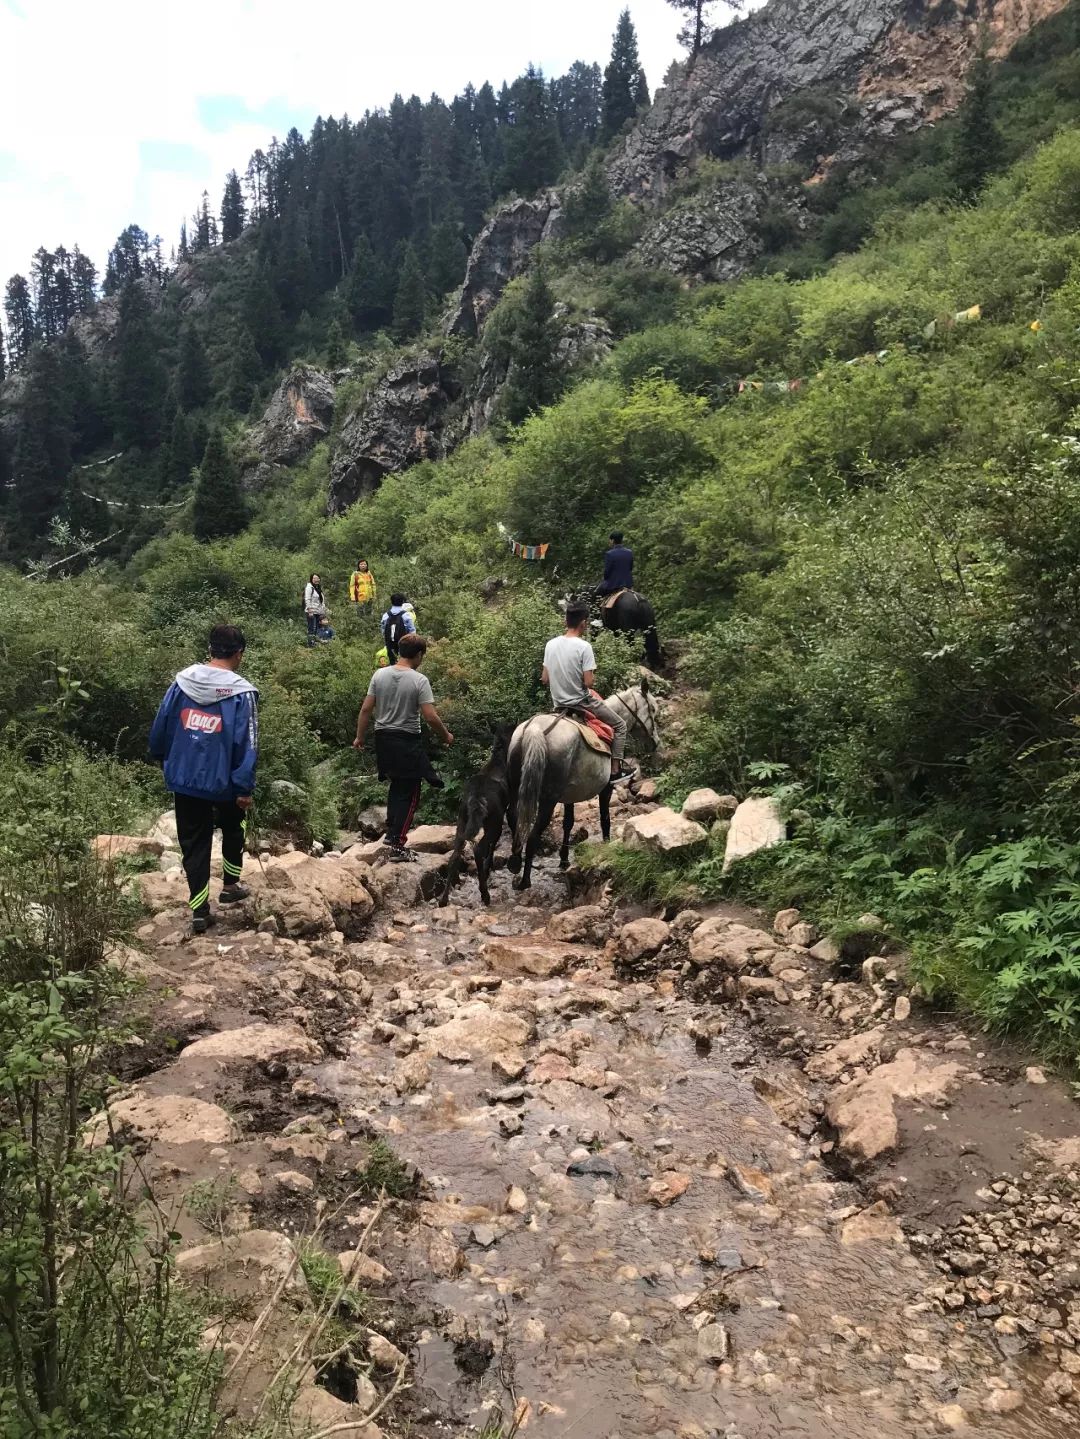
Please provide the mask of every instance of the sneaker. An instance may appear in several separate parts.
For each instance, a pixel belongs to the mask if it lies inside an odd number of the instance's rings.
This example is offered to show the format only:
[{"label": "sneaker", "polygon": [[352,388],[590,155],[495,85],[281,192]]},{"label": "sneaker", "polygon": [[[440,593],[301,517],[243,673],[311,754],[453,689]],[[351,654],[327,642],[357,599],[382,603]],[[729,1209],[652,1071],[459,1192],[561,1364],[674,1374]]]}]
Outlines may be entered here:
[{"label": "sneaker", "polygon": [[219,897],[219,903],[228,905],[238,903],[250,897],[250,890],[241,883],[235,883],[222,888]]},{"label": "sneaker", "polygon": [[619,771],[613,774],[611,780],[611,785],[617,785],[625,783],[629,781],[635,777],[636,771],[633,766],[623,763]]},{"label": "sneaker", "polygon": [[411,863],[416,861],[416,855],[403,846],[391,846],[388,858],[391,863]]},{"label": "sneaker", "polygon": [[208,908],[204,911],[195,912],[192,917],[192,935],[201,935],[216,924],[216,919]]}]

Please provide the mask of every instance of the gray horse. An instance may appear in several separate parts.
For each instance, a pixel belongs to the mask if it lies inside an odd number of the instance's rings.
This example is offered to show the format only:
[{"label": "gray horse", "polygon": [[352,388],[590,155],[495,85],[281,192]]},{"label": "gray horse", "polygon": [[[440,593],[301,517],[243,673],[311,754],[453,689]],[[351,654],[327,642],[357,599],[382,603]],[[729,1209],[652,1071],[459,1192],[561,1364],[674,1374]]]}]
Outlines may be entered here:
[{"label": "gray horse", "polygon": [[[515,730],[509,750],[510,814],[513,848],[508,866],[512,873],[522,872],[514,885],[518,890],[529,888],[536,849],[560,801],[565,807],[560,863],[563,870],[569,866],[569,843],[574,821],[574,805],[599,796],[602,837],[610,839],[610,757],[589,747],[578,725],[556,714],[535,716]],[[658,707],[646,677],[638,685],[614,695],[604,703],[622,713],[627,725],[628,739],[642,736],[654,751],[659,747]]]}]

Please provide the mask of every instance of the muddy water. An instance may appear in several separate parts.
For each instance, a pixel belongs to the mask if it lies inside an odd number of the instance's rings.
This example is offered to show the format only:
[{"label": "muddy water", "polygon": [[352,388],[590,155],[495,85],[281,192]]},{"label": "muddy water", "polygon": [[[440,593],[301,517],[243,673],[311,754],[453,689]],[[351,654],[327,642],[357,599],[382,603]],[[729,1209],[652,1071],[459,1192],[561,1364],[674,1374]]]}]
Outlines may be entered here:
[{"label": "muddy water", "polygon": [[[434,1227],[450,1228],[468,1261],[459,1277],[438,1279],[417,1268],[414,1286],[454,1316],[449,1332],[492,1338],[497,1357],[481,1380],[462,1374],[449,1339],[433,1332],[417,1349],[417,1383],[480,1423],[486,1408],[529,1401],[528,1433],[552,1439],[689,1436],[893,1439],[945,1431],[947,1406],[960,1404],[971,1418],[966,1433],[1065,1439],[1072,1426],[1039,1410],[1029,1382],[1024,1408],[1005,1419],[980,1411],[993,1388],[1024,1387],[1024,1376],[985,1337],[933,1312],[920,1296],[935,1275],[896,1238],[843,1243],[843,1219],[870,1201],[829,1174],[809,1141],[784,1125],[753,1088],[755,1074],[796,1090],[800,1076],[761,1054],[738,1016],[694,1007],[659,986],[619,984],[598,954],[586,968],[552,980],[504,979],[498,991],[468,993],[468,978],[485,972],[474,952],[487,926],[504,934],[541,924],[545,910],[522,911],[500,875],[494,910],[480,926],[466,910],[442,932],[415,932],[399,943],[402,963],[375,989],[374,1020],[403,982],[422,1003],[406,1023],[421,1040],[467,996],[529,1019],[536,1032],[522,1049],[528,1064],[521,1101],[488,1102],[506,1081],[492,1075],[489,1056],[460,1064],[433,1057],[430,1082],[418,1092],[398,1094],[390,1081],[400,1063],[366,1028],[356,1035],[349,1058],[328,1066],[322,1077],[347,1105],[390,1133],[396,1152],[419,1165],[433,1190],[422,1216]],[[718,1331],[700,1332],[709,1319],[725,1328],[731,1349],[722,1363],[702,1348]],[[686,1191],[663,1206],[649,1186],[679,1187],[688,1176]],[[526,1196],[521,1213],[505,1212],[510,1185]],[[582,1162],[594,1173],[567,1173]]]}]

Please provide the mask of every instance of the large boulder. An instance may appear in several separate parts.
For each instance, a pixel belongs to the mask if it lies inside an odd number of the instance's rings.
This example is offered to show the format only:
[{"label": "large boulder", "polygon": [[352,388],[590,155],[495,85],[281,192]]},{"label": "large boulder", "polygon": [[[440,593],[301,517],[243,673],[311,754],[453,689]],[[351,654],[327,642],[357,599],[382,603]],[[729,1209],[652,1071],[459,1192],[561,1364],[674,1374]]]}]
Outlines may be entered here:
[{"label": "large boulder", "polygon": [[481,946],[481,954],[493,972],[503,977],[526,976],[546,979],[563,973],[574,964],[580,963],[583,958],[582,954],[568,945],[545,943],[542,937],[529,935],[520,938],[488,940]]},{"label": "large boulder", "polygon": [[719,817],[731,817],[739,803],[730,796],[723,796],[710,788],[701,788],[691,792],[684,801],[681,812],[685,818],[707,826]]},{"label": "large boulder", "polygon": [[426,1030],[421,1039],[421,1047],[447,1060],[459,1062],[493,1056],[506,1051],[520,1048],[529,1036],[529,1025],[517,1015],[494,1009],[481,1001],[473,1001],[463,1006],[445,1024]]},{"label": "large boulder", "polygon": [[622,841],[628,848],[645,850],[659,854],[687,853],[704,844],[709,836],[702,825],[688,819],[666,807],[661,807],[647,814],[636,816],[626,823],[622,831]]},{"label": "large boulder", "polygon": [[773,797],[758,797],[744,800],[734,812],[727,835],[724,863],[725,871],[741,858],[786,840],[787,828],[778,803]]},{"label": "large boulder", "polygon": [[285,1292],[297,1298],[306,1297],[306,1283],[293,1246],[283,1234],[273,1231],[253,1229],[240,1234],[183,1251],[176,1258],[177,1273],[187,1282],[200,1282],[210,1289],[236,1299],[270,1295],[283,1281]]},{"label": "large boulder", "polygon": [[334,408],[334,385],[328,374],[312,366],[301,364],[294,367],[276,389],[261,419],[247,435],[247,445],[253,460],[273,466],[289,466],[300,460],[330,432]]},{"label": "large boulder", "polygon": [[145,1140],[178,1145],[197,1143],[220,1145],[232,1142],[236,1137],[236,1128],[228,1114],[217,1105],[197,1098],[180,1095],[150,1096],[139,1093],[112,1102],[106,1111],[94,1117],[87,1127],[88,1140],[93,1148],[107,1143],[112,1133],[121,1138],[130,1132]]},{"label": "large boulder", "polygon": [[292,1061],[313,1061],[319,1058],[321,1052],[317,1043],[295,1026],[254,1023],[248,1025],[221,1031],[194,1041],[181,1052],[180,1062],[211,1059],[227,1063],[264,1063]]},{"label": "large boulder", "polygon": [[112,862],[122,858],[159,858],[166,847],[162,841],[142,836],[136,836],[112,834],[103,834],[95,837],[91,842],[91,849],[96,857],[106,862]]},{"label": "large boulder", "polygon": [[558,197],[552,190],[532,200],[516,199],[500,207],[477,236],[472,248],[461,293],[447,324],[447,334],[471,338],[478,335],[508,284],[525,270],[530,252],[538,243],[556,234],[561,211]]},{"label": "large boulder", "polygon": [[826,1105],[826,1119],[837,1129],[837,1149],[854,1166],[861,1167],[894,1152],[899,1146],[900,1132],[896,1106],[898,1100],[941,1108],[962,1077],[961,1067],[955,1062],[932,1063],[917,1051],[905,1048],[889,1063],[880,1066],[864,1077],[835,1092]]},{"label": "large boulder", "polygon": [[609,911],[603,905],[583,905],[571,909],[560,911],[550,917],[546,925],[547,933],[556,940],[572,943],[602,943],[606,938],[611,926]]},{"label": "large boulder", "polygon": [[655,957],[670,937],[671,926],[663,920],[655,917],[644,917],[630,922],[623,926],[618,939],[618,955],[623,962],[630,965]]},{"label": "large boulder", "polygon": [[688,949],[690,961],[699,968],[719,967],[737,975],[752,965],[768,965],[779,953],[778,947],[764,931],[730,921],[725,916],[714,916],[702,922],[691,934]]},{"label": "large boulder", "polygon": [[422,461],[442,457],[445,450],[443,434],[447,408],[457,394],[456,384],[443,368],[441,352],[422,349],[396,362],[361,400],[343,426],[332,457],[328,513],[341,514],[364,495],[375,491],[386,474],[403,471]]}]

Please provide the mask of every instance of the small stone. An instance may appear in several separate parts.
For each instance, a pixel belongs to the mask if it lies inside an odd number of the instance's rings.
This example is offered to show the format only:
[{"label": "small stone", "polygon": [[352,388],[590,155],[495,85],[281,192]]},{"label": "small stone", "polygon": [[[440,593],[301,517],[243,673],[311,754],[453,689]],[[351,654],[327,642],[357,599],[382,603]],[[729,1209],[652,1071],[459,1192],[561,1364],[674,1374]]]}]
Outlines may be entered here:
[{"label": "small stone", "polygon": [[1075,1391],[1074,1380],[1068,1375],[1060,1371],[1050,1374],[1043,1382],[1043,1389],[1046,1394],[1057,1402],[1062,1402],[1071,1398]]},{"label": "small stone", "polygon": [[619,1170],[613,1162],[604,1156],[596,1154],[591,1154],[586,1157],[575,1159],[568,1165],[566,1172],[571,1175],[609,1178],[613,1179],[619,1177]]},{"label": "small stone", "polygon": [[1044,1071],[1039,1066],[1031,1066],[1026,1069],[1025,1074],[1026,1081],[1030,1084],[1040,1086],[1047,1084],[1047,1077]]},{"label": "small stone", "polygon": [[278,922],[275,916],[270,915],[260,921],[256,927],[258,933],[276,935],[278,931]]},{"label": "small stone", "polygon": [[273,1177],[280,1187],[292,1193],[301,1194],[308,1194],[314,1191],[315,1185],[312,1179],[300,1172],[286,1170],[275,1173]]},{"label": "small stone", "polygon": [[508,1213],[523,1213],[528,1206],[528,1198],[524,1191],[518,1187],[513,1185],[508,1188],[505,1200],[505,1208]]},{"label": "small stone", "polygon": [[508,1083],[514,1083],[524,1075],[526,1068],[526,1061],[522,1055],[506,1053],[494,1056],[491,1063],[493,1073],[499,1078]]},{"label": "small stone", "polygon": [[660,1208],[667,1207],[685,1193],[691,1182],[690,1175],[676,1171],[668,1171],[649,1185],[649,1198]]},{"label": "small stone", "polygon": [[994,1389],[984,1402],[983,1406],[989,1413],[1004,1414],[1014,1412],[1022,1407],[1024,1403],[1024,1396],[1020,1391],[1009,1389]]},{"label": "small stone", "polygon": [[906,1022],[910,1017],[912,1008],[910,998],[905,995],[901,995],[896,998],[894,1009],[894,1019],[898,1022]]},{"label": "small stone", "polygon": [[967,1414],[961,1406],[956,1404],[948,1404],[940,1407],[936,1412],[935,1416],[938,1422],[944,1429],[952,1431],[961,1430],[967,1426]]},{"label": "small stone", "polygon": [[407,1361],[404,1353],[383,1336],[370,1331],[367,1341],[367,1352],[377,1368],[387,1371],[395,1370],[404,1366]]},{"label": "small stone", "polygon": [[698,1331],[696,1344],[699,1355],[710,1363],[719,1365],[727,1359],[730,1351],[730,1339],[724,1326],[718,1323],[709,1323]]},{"label": "small stone", "polygon": [[942,1361],[936,1356],[909,1353],[904,1355],[904,1363],[911,1370],[922,1373],[936,1373],[942,1370]]},{"label": "small stone", "polygon": [[470,1233],[471,1240],[482,1248],[490,1248],[495,1244],[497,1237],[494,1228],[488,1225],[479,1224],[472,1226]]},{"label": "small stone", "polygon": [[522,1133],[524,1125],[523,1115],[519,1112],[510,1112],[501,1116],[499,1120],[499,1129],[504,1137],[510,1138]]},{"label": "small stone", "polygon": [[631,1327],[629,1316],[620,1311],[614,1311],[609,1315],[608,1326],[614,1333],[623,1334],[629,1334]]}]

